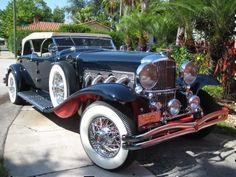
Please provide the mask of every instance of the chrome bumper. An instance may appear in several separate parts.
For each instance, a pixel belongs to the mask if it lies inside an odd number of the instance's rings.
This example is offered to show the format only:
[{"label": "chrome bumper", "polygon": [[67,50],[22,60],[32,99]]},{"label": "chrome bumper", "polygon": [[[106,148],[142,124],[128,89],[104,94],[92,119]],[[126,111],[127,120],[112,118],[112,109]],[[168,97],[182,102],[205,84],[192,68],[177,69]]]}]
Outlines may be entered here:
[{"label": "chrome bumper", "polygon": [[124,141],[122,145],[124,149],[131,150],[136,150],[146,148],[170,139],[171,139],[184,135],[197,132],[202,129],[209,127],[217,123],[226,119],[227,119],[228,114],[228,110],[227,108],[223,108],[223,109],[206,115],[200,119],[190,122],[181,122],[181,120],[173,122],[170,122],[165,125],[159,127],[142,134],[134,136],[123,135],[122,140]]}]

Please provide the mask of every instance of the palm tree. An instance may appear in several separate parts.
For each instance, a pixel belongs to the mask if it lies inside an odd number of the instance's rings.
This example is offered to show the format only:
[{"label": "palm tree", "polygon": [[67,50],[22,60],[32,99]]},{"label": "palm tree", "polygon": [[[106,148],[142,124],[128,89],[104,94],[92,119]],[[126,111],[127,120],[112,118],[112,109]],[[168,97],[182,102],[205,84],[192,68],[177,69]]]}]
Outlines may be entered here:
[{"label": "palm tree", "polygon": [[145,50],[146,44],[148,38],[148,34],[153,32],[153,19],[151,14],[147,11],[140,12],[139,10],[135,10],[129,14],[128,12],[127,14],[128,9],[128,7],[125,14],[122,18],[118,27],[119,29],[124,31],[124,32],[128,37],[127,36],[128,40],[132,34],[133,36],[133,34],[137,36],[139,40],[138,43],[139,47],[141,50]]}]

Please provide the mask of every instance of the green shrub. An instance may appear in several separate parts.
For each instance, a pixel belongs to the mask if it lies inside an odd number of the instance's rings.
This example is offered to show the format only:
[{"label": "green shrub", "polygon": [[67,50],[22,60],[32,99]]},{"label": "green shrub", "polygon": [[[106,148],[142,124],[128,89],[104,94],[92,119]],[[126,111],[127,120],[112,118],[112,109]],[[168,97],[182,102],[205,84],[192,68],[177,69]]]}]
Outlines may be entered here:
[{"label": "green shrub", "polygon": [[[36,31],[28,30],[17,30],[16,33],[16,48],[17,54],[20,54],[22,46],[21,43],[22,45],[22,39],[26,37],[28,35]],[[11,31],[8,39],[8,49],[13,52],[14,52],[14,36],[13,31]]]},{"label": "green shrub", "polygon": [[0,164],[0,176],[3,177],[7,177],[8,175],[7,170],[3,167],[1,163]]},{"label": "green shrub", "polygon": [[110,32],[102,31],[94,30],[90,32],[93,32],[91,33],[105,34],[110,35],[112,38],[115,45],[117,49],[119,49],[121,45],[125,44],[125,35],[123,33],[119,32],[112,31]]},{"label": "green shrub", "polygon": [[198,70],[198,73],[201,74],[209,74],[209,60],[205,55],[201,54],[194,54],[193,57],[192,61],[193,61]]},{"label": "green shrub", "polygon": [[187,48],[183,47],[177,47],[179,46],[175,47],[174,48],[171,52],[171,57],[176,60],[177,72],[178,72],[181,65],[183,63],[188,60],[188,61],[192,61],[195,65],[197,67],[199,75],[200,74],[209,74],[209,58],[203,54],[193,54],[189,52]]},{"label": "green shrub", "polygon": [[182,63],[183,64],[185,61],[190,60],[188,61],[192,60],[193,56],[192,54],[188,52],[187,48],[183,47],[176,46],[171,52],[171,56],[176,62],[176,67],[177,73],[179,73],[179,69]]},{"label": "green shrub", "polygon": [[107,34],[111,36],[115,45],[117,48],[117,49],[121,48],[119,47],[124,44],[124,34],[119,32],[108,32]]},{"label": "green shrub", "polygon": [[224,93],[224,88],[222,86],[208,85],[206,86],[205,86],[201,89],[205,91],[210,95],[216,99],[221,99],[223,97]]},{"label": "green shrub", "polygon": [[88,27],[84,25],[74,24],[65,24],[67,25],[63,25],[59,27],[58,32],[63,32],[78,33],[87,33],[91,32],[91,29]]}]

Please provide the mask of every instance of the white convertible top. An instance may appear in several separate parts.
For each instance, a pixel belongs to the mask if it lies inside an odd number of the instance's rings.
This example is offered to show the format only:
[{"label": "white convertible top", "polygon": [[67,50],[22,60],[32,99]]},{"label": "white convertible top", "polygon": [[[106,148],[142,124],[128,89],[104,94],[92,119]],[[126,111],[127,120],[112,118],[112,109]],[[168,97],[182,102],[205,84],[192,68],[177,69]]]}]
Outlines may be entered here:
[{"label": "white convertible top", "polygon": [[67,33],[51,32],[36,32],[32,33],[26,37],[22,40],[22,48],[27,40],[36,39],[43,39],[60,36],[61,37],[65,36],[66,38],[66,36],[81,37],[98,37],[111,38],[111,36],[103,34],[86,33]]}]

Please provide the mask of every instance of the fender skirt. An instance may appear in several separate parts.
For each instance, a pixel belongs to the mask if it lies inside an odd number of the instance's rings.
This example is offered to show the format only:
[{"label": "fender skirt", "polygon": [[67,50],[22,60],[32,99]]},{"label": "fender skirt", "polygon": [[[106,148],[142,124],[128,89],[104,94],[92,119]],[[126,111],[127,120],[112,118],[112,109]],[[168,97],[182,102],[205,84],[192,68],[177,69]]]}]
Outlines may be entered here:
[{"label": "fender skirt", "polygon": [[137,96],[133,90],[133,89],[121,84],[110,83],[108,84],[100,84],[87,87],[80,90],[71,95],[71,96],[62,103],[53,109],[54,113],[58,116],[62,118],[68,118],[74,115],[78,110],[82,102],[85,102],[89,100],[95,100],[98,98],[96,97],[101,97],[106,100],[111,101],[126,102],[130,102],[135,101]]}]

